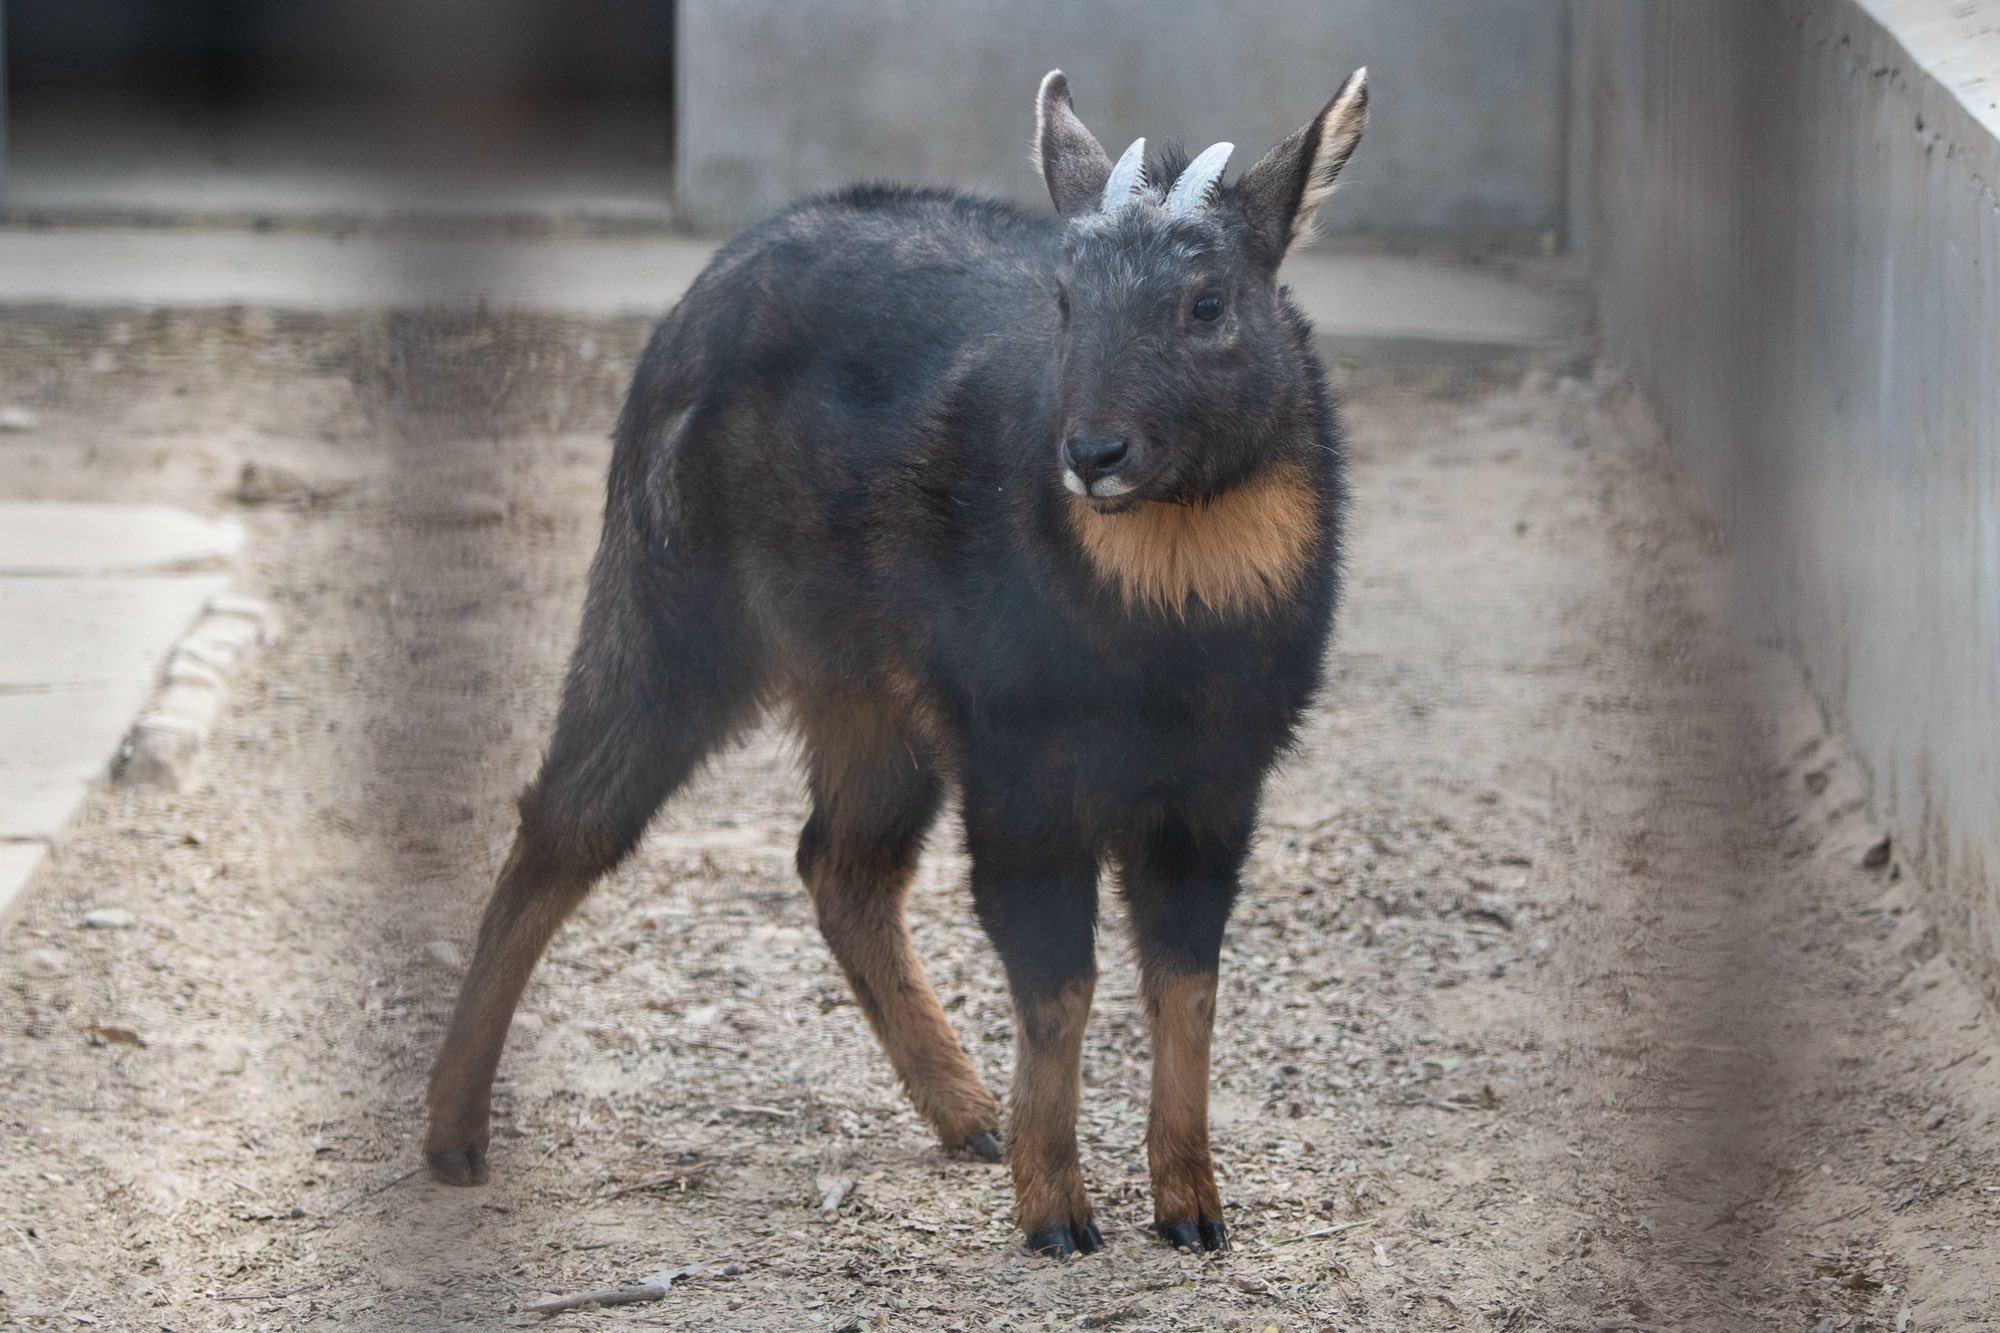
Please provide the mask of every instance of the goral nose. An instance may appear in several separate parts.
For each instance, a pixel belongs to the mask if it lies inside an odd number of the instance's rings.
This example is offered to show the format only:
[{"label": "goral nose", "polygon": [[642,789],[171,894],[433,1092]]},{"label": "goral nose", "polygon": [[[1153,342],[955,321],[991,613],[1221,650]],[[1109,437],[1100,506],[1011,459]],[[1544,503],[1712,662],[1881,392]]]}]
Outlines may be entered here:
[{"label": "goral nose", "polygon": [[1088,491],[1096,481],[1114,475],[1130,454],[1126,441],[1106,436],[1076,436],[1064,441],[1063,452],[1066,463]]}]

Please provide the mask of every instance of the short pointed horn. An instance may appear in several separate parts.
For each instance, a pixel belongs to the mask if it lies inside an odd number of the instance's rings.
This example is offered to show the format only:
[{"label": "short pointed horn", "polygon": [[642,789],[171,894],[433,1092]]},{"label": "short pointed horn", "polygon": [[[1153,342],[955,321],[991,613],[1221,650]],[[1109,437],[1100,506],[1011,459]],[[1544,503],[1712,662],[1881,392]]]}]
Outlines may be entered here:
[{"label": "short pointed horn", "polygon": [[1113,211],[1143,192],[1145,184],[1145,138],[1139,137],[1130,144],[1115,164],[1107,180],[1100,209],[1107,212]]},{"label": "short pointed horn", "polygon": [[1165,202],[1168,213],[1187,213],[1211,200],[1234,145],[1227,142],[1211,145],[1191,161],[1174,184]]}]

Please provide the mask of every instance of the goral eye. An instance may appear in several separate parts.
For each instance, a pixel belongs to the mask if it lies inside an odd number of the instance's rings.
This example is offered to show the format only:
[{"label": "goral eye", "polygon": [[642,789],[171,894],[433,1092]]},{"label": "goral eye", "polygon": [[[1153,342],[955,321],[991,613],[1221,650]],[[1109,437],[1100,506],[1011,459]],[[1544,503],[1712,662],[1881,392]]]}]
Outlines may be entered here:
[{"label": "goral eye", "polygon": [[1069,297],[1066,288],[1058,287],[1057,292],[1057,301],[1059,313],[1062,319],[1066,321],[1070,318],[1071,311]]},{"label": "goral eye", "polygon": [[1209,294],[1198,298],[1193,304],[1190,312],[1193,318],[1205,322],[1214,322],[1222,316],[1224,304],[1221,295]]}]

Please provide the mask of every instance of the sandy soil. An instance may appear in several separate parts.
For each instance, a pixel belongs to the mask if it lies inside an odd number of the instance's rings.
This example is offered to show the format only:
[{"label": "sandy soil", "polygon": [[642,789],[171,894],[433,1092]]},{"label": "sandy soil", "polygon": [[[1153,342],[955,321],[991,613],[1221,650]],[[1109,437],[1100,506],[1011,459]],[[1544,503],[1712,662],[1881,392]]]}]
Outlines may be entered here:
[{"label": "sandy soil", "polygon": [[[1147,1242],[1142,1143],[1145,1043],[1121,933],[1113,922],[1087,1055],[1083,1148],[1109,1251],[1067,1264],[1027,1257],[1008,1226],[1005,1172],[937,1151],[902,1100],[814,930],[788,862],[803,806],[791,749],[772,729],[718,763],[560,938],[532,987],[503,1071],[493,1185],[449,1191],[415,1172],[422,1079],[470,929],[546,727],[595,529],[607,426],[641,329],[461,319],[278,321],[253,313],[204,317],[11,316],[0,330],[0,399],[35,406],[41,429],[0,439],[0,492],[231,507],[245,460],[265,469],[245,587],[279,605],[288,633],[240,677],[199,791],[97,794],[0,951],[0,1315],[25,1328],[407,1328],[533,1326],[526,1301],[690,1267],[662,1302],[559,1316],[561,1324],[758,1328],[1963,1329],[1994,1323],[2000,1172],[1994,1027],[1947,960],[1896,855],[1873,867],[1865,778],[1780,654],[1738,635],[1728,557],[1642,420],[1615,394],[1537,374],[1496,387],[1436,373],[1348,374],[1356,460],[1351,582],[1323,705],[1279,779],[1224,963],[1213,1120],[1235,1252],[1183,1257]],[[969,919],[957,846],[939,836],[913,904],[921,950],[975,1061],[1004,1083],[1011,1029],[997,967]],[[132,931],[83,929],[95,906],[134,911]],[[91,1023],[131,1028],[145,1046],[91,1044]]]}]

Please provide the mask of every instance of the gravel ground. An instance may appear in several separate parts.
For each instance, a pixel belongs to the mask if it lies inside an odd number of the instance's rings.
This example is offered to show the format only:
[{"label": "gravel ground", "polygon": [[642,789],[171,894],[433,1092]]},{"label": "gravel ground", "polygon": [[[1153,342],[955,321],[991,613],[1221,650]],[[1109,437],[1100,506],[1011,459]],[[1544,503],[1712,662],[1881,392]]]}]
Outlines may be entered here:
[{"label": "gravel ground", "polygon": [[[1146,1241],[1143,1027],[1121,929],[1110,923],[1086,1061],[1082,1146],[1109,1249],[1068,1263],[1027,1257],[1009,1228],[1005,1172],[938,1151],[903,1101],[814,929],[789,859],[804,809],[793,749],[775,727],[718,761],[559,938],[529,992],[503,1067],[492,1186],[450,1191],[416,1173],[422,1081],[474,921],[546,729],[595,531],[608,424],[643,329],[476,319],[14,314],[0,328],[0,400],[34,407],[38,429],[0,438],[0,493],[241,508],[254,530],[244,589],[278,605],[288,632],[239,678],[197,791],[98,793],[0,949],[0,1315],[25,1328],[242,1329],[536,1326],[527,1302],[684,1269],[662,1301],[558,1316],[558,1325],[798,1328],[1966,1329],[1994,1323],[2000,1181],[1994,1028],[1926,922],[1924,892],[1869,820],[1865,777],[1780,653],[1741,635],[1730,558],[1642,418],[1617,392],[1550,376],[1347,370],[1355,454],[1351,581],[1323,703],[1275,788],[1223,969],[1214,1084],[1215,1141],[1235,1252],[1183,1257]],[[1003,1085],[1012,1033],[997,966],[971,922],[956,839],[939,834],[912,901],[919,947],[976,1064]],[[85,929],[94,907],[132,911],[130,930]],[[129,1029],[143,1045],[91,1038],[90,1025]]]}]

